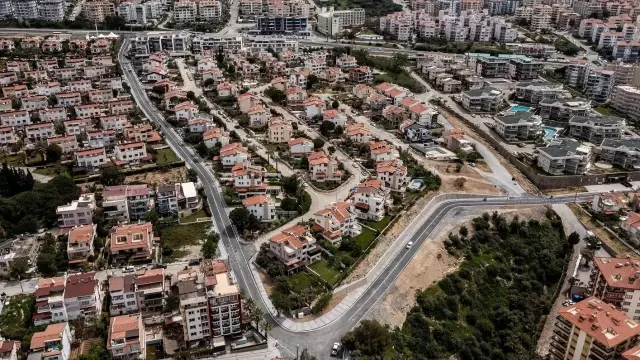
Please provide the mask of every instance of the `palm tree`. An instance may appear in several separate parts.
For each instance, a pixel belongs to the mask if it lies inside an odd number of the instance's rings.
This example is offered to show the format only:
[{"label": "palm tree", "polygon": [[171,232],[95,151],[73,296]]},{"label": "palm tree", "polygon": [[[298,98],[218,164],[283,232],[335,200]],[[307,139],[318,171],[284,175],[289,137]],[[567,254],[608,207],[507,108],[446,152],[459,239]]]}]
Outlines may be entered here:
[{"label": "palm tree", "polygon": [[585,266],[588,267],[589,267],[590,263],[593,259],[595,255],[595,250],[589,247],[586,247],[581,250],[581,254],[582,256],[585,260]]},{"label": "palm tree", "polygon": [[267,321],[263,317],[262,323],[262,327],[264,331],[264,337],[267,338],[268,336],[268,332],[272,329],[272,325]]}]

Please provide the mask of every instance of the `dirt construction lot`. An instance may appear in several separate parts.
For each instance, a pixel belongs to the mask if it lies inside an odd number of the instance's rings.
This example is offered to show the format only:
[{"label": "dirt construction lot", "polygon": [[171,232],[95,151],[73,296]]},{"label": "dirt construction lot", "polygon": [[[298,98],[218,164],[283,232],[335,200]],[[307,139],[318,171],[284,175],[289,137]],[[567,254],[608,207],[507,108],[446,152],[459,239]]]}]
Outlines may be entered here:
[{"label": "dirt construction lot", "polygon": [[[457,233],[462,224],[472,231],[471,220],[486,211],[495,211],[491,209],[473,208],[475,209],[466,209],[448,219],[447,223],[441,224],[436,230],[437,235],[432,239],[424,243],[387,292],[385,297],[373,307],[367,317],[392,326],[402,326],[407,313],[416,303],[416,292],[432,285],[448,274],[455,271],[463,259],[458,259],[448,254],[443,244],[450,232]],[[517,214],[521,220],[535,219],[540,221],[545,219],[546,207],[536,206],[535,207],[525,208],[504,207],[497,210],[505,215],[509,221]]]},{"label": "dirt construction lot", "polygon": [[145,183],[151,186],[155,187],[161,184],[169,183],[186,182],[187,180],[187,172],[185,167],[179,167],[175,168],[172,168],[166,171],[156,171],[133,175],[125,177],[124,184],[134,184]]}]

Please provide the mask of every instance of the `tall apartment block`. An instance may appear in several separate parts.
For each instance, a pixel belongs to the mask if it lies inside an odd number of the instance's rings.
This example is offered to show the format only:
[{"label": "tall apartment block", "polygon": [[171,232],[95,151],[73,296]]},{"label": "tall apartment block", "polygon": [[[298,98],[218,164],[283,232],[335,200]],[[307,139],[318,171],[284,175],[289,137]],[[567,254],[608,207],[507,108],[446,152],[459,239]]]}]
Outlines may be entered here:
[{"label": "tall apartment block", "polygon": [[318,13],[317,30],[321,33],[330,36],[334,36],[342,32],[344,27],[363,25],[365,20],[365,10],[361,8],[346,10],[334,10],[332,6],[327,10],[326,8],[322,8],[322,12]]}]

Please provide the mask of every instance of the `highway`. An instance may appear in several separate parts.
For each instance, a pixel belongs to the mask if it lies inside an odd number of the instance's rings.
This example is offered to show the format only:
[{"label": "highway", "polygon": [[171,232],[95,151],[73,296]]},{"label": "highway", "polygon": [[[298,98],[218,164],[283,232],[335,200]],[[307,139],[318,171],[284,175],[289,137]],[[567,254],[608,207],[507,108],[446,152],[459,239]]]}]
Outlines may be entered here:
[{"label": "highway", "polygon": [[[586,200],[592,198],[593,194],[560,196],[551,199],[534,196],[486,198],[482,195],[452,194],[443,196],[443,200],[429,208],[425,208],[398,238],[396,243],[403,248],[385,266],[380,275],[368,284],[366,289],[341,317],[321,327],[303,330],[300,326],[283,326],[283,318],[269,312],[268,300],[260,295],[256,281],[252,275],[249,258],[244,252],[238,235],[231,223],[225,210],[225,204],[220,193],[221,189],[210,169],[206,168],[193,150],[182,145],[182,141],[147,96],[129,61],[124,56],[124,52],[130,45],[126,38],[118,55],[126,79],[131,88],[132,94],[145,115],[161,129],[168,144],[185,162],[188,167],[195,170],[209,200],[214,228],[220,233],[221,239],[228,253],[230,265],[245,296],[249,296],[262,308],[273,327],[269,335],[278,340],[283,356],[290,357],[294,352],[297,344],[302,349],[307,348],[313,354],[321,358],[327,357],[330,346],[358,323],[385,293],[416,253],[419,248],[430,236],[438,224],[445,219],[450,212],[465,207],[497,208],[503,205],[561,203]],[[404,245],[412,240],[415,244],[408,249],[404,249]]]}]

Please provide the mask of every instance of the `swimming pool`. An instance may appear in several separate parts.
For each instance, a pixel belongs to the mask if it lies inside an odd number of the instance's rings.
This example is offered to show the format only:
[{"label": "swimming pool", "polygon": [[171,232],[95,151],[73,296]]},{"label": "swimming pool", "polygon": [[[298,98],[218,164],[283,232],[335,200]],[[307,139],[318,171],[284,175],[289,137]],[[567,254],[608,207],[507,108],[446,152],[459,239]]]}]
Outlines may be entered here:
[{"label": "swimming pool", "polygon": [[510,109],[511,111],[518,112],[529,112],[531,108],[529,107],[518,105],[513,105]]},{"label": "swimming pool", "polygon": [[552,127],[546,126],[544,126],[543,129],[545,133],[544,138],[546,140],[551,140],[555,135],[558,131],[557,129]]}]

